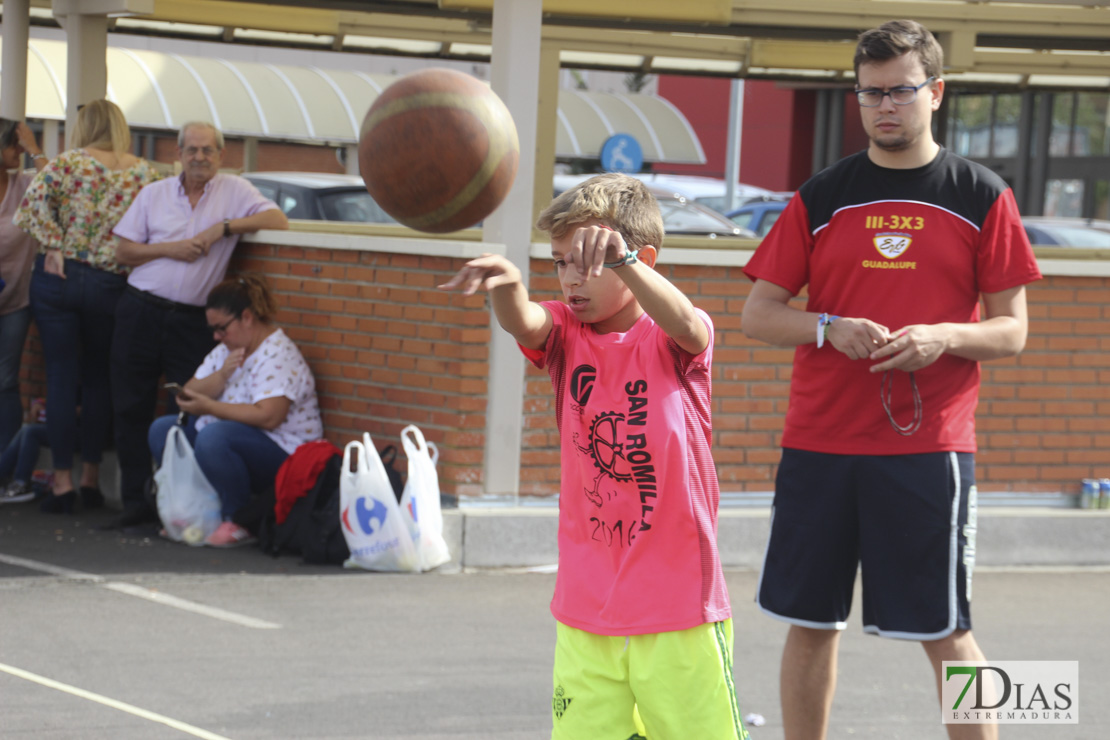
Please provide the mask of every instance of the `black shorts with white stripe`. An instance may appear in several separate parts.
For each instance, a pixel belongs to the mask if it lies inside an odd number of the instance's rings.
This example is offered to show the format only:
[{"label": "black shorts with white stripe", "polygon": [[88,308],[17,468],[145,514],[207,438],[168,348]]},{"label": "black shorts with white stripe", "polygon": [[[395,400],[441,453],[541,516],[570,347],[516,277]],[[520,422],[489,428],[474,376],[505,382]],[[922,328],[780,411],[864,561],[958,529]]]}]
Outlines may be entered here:
[{"label": "black shorts with white stripe", "polygon": [[950,452],[887,456],[837,455],[784,448],[777,478],[770,534],[756,599],[763,612],[797,625],[821,629],[844,629],[848,620],[857,569],[861,572],[864,631],[884,636],[917,640],[934,640],[971,627],[969,604],[975,553],[976,503],[973,454]]}]

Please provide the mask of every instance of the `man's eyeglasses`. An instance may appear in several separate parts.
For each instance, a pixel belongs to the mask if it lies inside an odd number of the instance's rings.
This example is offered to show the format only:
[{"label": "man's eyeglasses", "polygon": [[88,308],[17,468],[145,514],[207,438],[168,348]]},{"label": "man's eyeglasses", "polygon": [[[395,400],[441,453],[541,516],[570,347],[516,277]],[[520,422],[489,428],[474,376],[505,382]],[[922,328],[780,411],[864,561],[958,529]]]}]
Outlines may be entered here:
[{"label": "man's eyeglasses", "polygon": [[219,150],[211,146],[207,146],[199,148],[194,146],[184,147],[183,151],[186,157],[191,158],[200,153],[206,158],[212,158]]},{"label": "man's eyeglasses", "polygon": [[241,317],[237,315],[221,325],[208,325],[208,329],[215,334],[225,334],[229,326],[234,322],[240,319]]},{"label": "man's eyeglasses", "polygon": [[883,97],[888,96],[895,105],[907,105],[912,103],[916,100],[917,92],[934,80],[936,76],[931,76],[918,86],[903,86],[895,87],[885,91],[877,88],[871,88],[855,91],[860,107],[876,107],[881,104]]}]

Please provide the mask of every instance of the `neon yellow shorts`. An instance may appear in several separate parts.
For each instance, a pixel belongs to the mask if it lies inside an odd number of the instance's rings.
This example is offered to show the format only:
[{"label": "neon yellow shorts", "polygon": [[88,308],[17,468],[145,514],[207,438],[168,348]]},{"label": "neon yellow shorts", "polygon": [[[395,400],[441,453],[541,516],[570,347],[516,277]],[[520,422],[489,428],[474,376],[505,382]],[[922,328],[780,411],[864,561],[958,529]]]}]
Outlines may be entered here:
[{"label": "neon yellow shorts", "polygon": [[637,737],[652,740],[746,740],[750,737],[743,726],[733,681],[733,629],[731,620],[705,624],[687,630],[622,637],[597,635],[557,623],[557,641],[554,663],[553,725],[552,740],[630,740]]}]

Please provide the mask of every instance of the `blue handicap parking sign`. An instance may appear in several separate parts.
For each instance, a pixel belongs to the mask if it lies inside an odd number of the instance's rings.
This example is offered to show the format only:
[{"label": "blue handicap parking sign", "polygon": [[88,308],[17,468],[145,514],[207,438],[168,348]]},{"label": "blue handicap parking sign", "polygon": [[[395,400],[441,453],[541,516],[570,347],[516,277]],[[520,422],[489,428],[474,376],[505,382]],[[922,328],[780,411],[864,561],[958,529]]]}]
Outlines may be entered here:
[{"label": "blue handicap parking sign", "polygon": [[606,171],[632,173],[639,172],[643,164],[643,154],[641,146],[633,136],[626,134],[615,134],[606,140],[601,151],[601,166]]}]

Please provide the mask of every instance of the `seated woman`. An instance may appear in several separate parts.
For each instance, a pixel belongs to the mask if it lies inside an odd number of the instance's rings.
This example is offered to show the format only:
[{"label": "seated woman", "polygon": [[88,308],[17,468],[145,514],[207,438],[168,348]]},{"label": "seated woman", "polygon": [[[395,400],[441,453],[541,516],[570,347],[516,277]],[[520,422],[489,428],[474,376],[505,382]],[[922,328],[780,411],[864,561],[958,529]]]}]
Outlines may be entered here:
[{"label": "seated woman", "polygon": [[[230,520],[257,493],[272,485],[281,463],[301,444],[322,438],[322,426],[313,375],[295,344],[272,321],[277,304],[265,281],[259,276],[246,275],[217,284],[206,300],[206,318],[216,340],[221,342],[207,357],[177,396],[177,406],[191,417],[184,430],[194,449],[197,463],[221,498],[223,522],[204,542],[215,547],[231,547],[255,541],[251,533]],[[149,443],[156,460],[161,460],[170,427],[177,422],[177,415],[158,418],[150,428]]]}]

